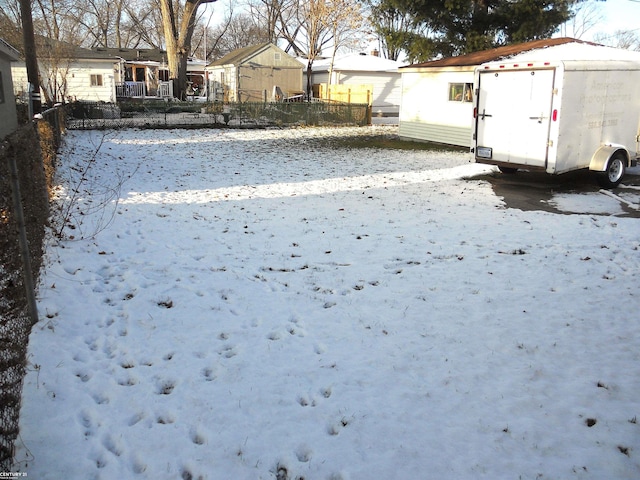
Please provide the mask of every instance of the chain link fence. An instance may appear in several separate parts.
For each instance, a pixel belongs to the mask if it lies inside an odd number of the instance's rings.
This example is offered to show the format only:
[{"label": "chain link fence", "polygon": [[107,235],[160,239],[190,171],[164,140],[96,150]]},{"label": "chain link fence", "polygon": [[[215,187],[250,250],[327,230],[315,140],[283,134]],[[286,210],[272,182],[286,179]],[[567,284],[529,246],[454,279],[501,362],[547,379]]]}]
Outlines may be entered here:
[{"label": "chain link fence", "polygon": [[[29,334],[37,315],[33,310],[34,292],[28,286],[38,274],[41,265],[45,226],[49,216],[48,187],[64,121],[60,108],[44,113],[44,121],[30,122],[5,138],[0,144],[0,472],[10,472],[13,463],[14,445],[19,433],[19,420],[23,380],[27,366],[27,350]],[[28,252],[23,248],[25,243],[20,241],[20,232],[26,236]],[[25,266],[29,264],[31,272],[27,273]],[[30,262],[24,262],[25,254]]]},{"label": "chain link fence", "polygon": [[217,127],[280,127],[306,125],[312,126],[327,125],[354,125],[363,126],[371,123],[371,109],[369,105],[320,102],[280,102],[276,103],[258,102],[231,103],[167,102],[137,102],[131,101],[114,104],[77,102],[68,106],[68,129],[120,128],[132,127],[145,128],[186,127],[210,126]]}]

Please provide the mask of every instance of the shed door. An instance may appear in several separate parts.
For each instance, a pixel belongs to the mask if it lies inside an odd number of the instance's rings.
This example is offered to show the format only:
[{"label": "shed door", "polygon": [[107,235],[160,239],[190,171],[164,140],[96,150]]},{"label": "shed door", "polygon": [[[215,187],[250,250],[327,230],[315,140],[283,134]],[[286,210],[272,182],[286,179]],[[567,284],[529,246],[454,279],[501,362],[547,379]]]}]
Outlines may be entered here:
[{"label": "shed door", "polygon": [[476,128],[476,156],[480,161],[484,159],[539,167],[546,167],[553,89],[555,69],[525,70],[481,71],[479,77]]}]

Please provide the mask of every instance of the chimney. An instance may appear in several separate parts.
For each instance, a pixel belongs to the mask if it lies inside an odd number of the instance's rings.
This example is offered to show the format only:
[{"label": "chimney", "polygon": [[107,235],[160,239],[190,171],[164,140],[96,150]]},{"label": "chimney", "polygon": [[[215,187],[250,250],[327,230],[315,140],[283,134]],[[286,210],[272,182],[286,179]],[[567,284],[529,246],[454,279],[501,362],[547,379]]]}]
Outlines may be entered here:
[{"label": "chimney", "polygon": [[379,51],[376,49],[375,49],[371,51],[371,55],[377,57],[379,56]]}]

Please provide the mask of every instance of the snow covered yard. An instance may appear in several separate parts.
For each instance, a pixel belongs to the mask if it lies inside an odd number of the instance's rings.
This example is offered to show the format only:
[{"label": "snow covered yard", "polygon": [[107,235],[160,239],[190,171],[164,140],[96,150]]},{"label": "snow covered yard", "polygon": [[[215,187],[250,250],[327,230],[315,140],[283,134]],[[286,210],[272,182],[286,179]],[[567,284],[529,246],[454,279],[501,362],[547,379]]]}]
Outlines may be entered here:
[{"label": "snow covered yard", "polygon": [[[230,131],[192,130],[71,132],[60,169],[61,196],[72,200],[65,240],[51,239],[39,290],[40,321],[31,336],[16,469],[35,479],[401,479],[636,479],[640,477],[640,333],[638,327],[640,271],[639,219],[592,215],[563,215],[507,209],[486,181],[472,178],[490,170],[459,153],[336,148],[330,138],[386,131],[374,128]],[[72,192],[84,175],[78,196]],[[565,195],[558,204],[572,204]]]}]

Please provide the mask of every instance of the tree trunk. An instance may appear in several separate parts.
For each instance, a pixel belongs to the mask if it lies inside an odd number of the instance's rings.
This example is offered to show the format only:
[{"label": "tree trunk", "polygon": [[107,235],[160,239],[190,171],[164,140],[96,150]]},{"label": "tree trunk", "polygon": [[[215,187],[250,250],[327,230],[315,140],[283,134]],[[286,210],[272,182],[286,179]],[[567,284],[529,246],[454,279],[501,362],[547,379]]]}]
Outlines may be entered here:
[{"label": "tree trunk", "polygon": [[198,8],[201,4],[214,2],[217,0],[185,0],[181,19],[178,18],[170,0],[160,0],[164,34],[167,52],[167,60],[169,72],[169,76],[174,85],[174,94],[177,98],[184,99],[187,83],[187,61],[190,53],[191,45],[191,41],[195,28],[196,23],[195,21]]},{"label": "tree trunk", "polygon": [[35,38],[32,17],[31,2],[28,0],[20,0],[23,34],[25,60],[28,80],[32,87],[34,94],[29,101],[32,101],[33,114],[37,114],[41,113],[40,87],[38,65],[36,51]]}]

